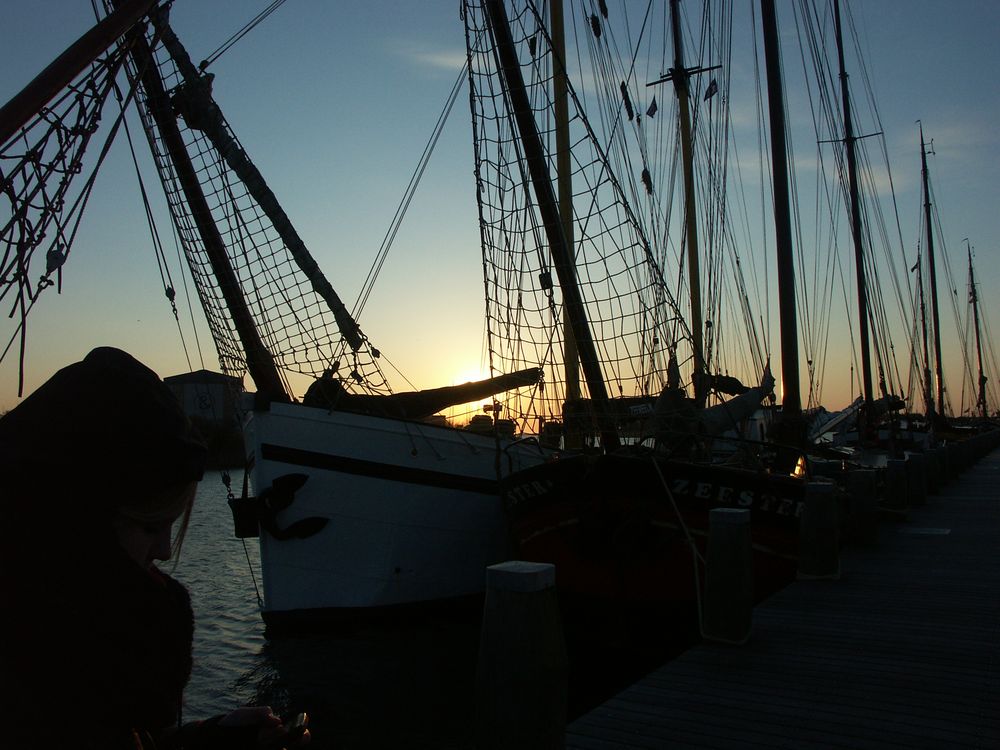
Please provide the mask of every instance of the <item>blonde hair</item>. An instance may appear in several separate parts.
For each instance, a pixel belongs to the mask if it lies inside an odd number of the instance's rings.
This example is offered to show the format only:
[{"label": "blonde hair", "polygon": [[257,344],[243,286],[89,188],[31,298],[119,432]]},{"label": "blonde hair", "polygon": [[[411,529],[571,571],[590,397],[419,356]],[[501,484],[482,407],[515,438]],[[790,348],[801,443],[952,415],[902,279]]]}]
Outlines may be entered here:
[{"label": "blonde hair", "polygon": [[171,557],[176,565],[189,523],[197,488],[197,481],[189,481],[160,488],[151,489],[118,506],[118,511],[121,516],[140,524],[157,523],[181,519],[171,543]]}]

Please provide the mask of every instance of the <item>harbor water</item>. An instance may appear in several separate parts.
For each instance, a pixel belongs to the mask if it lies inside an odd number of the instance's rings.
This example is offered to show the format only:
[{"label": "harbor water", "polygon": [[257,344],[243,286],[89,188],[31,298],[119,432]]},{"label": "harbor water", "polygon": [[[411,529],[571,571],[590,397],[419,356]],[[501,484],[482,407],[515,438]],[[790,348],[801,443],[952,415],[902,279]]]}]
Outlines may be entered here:
[{"label": "harbor water", "polygon": [[[201,484],[180,558],[172,573],[190,589],[195,615],[194,668],[185,699],[184,721],[205,718],[244,705],[269,705],[281,715],[308,710],[313,734],[312,748],[463,748],[472,746],[475,674],[479,642],[478,613],[430,613],[402,622],[354,624],[331,631],[266,638],[258,607],[259,561],[256,539],[236,540],[221,472],[207,472]],[[677,644],[658,643],[655,648],[576,648],[570,643],[570,715],[595,705],[666,659]],[[242,470],[232,471],[234,492],[242,486]]]}]

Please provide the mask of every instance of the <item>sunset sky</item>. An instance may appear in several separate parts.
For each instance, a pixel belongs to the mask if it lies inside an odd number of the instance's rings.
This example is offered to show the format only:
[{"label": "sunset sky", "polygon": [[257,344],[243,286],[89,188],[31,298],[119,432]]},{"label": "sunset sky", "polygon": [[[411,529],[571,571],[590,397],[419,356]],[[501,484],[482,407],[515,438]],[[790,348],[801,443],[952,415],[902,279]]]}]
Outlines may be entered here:
[{"label": "sunset sky", "polygon": [[[465,58],[464,33],[457,0],[342,2],[290,0],[268,20],[213,64],[215,98],[322,268],[349,306],[358,294],[407,183]],[[907,258],[915,254],[921,200],[917,119],[936,148],[930,162],[946,243],[945,249],[963,307],[966,293],[965,237],[974,245],[984,313],[993,331],[1000,331],[1000,228],[1000,82],[1000,4],[991,0],[846,0],[860,29],[886,135]],[[419,389],[467,381],[483,373],[482,281],[467,94],[462,92],[361,322],[374,343]],[[48,294],[29,320],[24,384],[28,393],[60,366],[80,359],[95,345],[113,345],[128,350],[165,377],[190,369],[161,286],[126,142],[118,142],[98,180],[87,218],[65,269],[63,295]],[[0,30],[0,100],[6,101],[94,22],[87,0],[3,0]],[[170,20],[196,62],[209,54],[267,4],[263,0],[176,0]],[[14,350],[0,365],[0,410],[17,405],[18,359]],[[200,358],[187,326],[192,368],[219,369],[213,345],[202,332]],[[828,373],[828,406],[844,406],[852,395],[846,377]],[[943,334],[951,342],[957,338],[949,304],[941,309]],[[961,386],[956,362],[945,372],[955,407]],[[4,346],[14,329],[9,321],[4,328]],[[786,13],[792,3],[778,0],[779,11]],[[783,44],[795,41],[783,30]]]}]

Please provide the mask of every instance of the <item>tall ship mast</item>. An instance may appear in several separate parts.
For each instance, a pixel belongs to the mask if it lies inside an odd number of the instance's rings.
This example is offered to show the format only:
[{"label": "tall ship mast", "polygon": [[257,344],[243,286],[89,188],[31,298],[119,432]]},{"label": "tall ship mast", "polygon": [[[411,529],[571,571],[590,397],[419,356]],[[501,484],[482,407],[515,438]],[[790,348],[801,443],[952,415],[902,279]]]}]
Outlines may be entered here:
[{"label": "tall ship mast", "polygon": [[792,432],[785,439],[797,435],[801,426],[801,398],[800,394],[797,315],[795,304],[795,280],[787,158],[783,85],[775,8],[774,0],[760,0],[765,59],[770,133],[772,158],[775,224],[782,367],[782,420]]},{"label": "tall ship mast", "polygon": [[922,184],[924,196],[924,221],[926,229],[926,243],[931,305],[931,313],[936,385],[936,416],[939,420],[944,417],[945,408],[939,309],[938,301],[934,233],[927,161],[928,144],[925,142],[921,123],[919,128],[921,147]]},{"label": "tall ship mast", "polygon": [[983,419],[988,418],[988,410],[986,400],[986,385],[987,379],[984,373],[981,334],[980,329],[979,298],[976,285],[973,265],[971,244],[966,239],[969,274],[969,298],[973,311],[975,342],[977,357],[978,372],[977,387],[977,398],[976,405]]},{"label": "tall ship mast", "polygon": [[834,0],[834,12],[844,129],[844,140],[848,172],[852,239],[854,248],[857,294],[859,332],[864,405],[861,415],[860,433],[863,439],[866,435],[869,421],[873,416],[870,412],[873,405],[872,369],[869,336],[869,316],[865,267],[865,255],[862,237],[861,211],[858,190],[856,143],[853,127],[848,77],[845,67],[840,5],[840,0]]},{"label": "tall ship mast", "polygon": [[917,287],[919,299],[919,310],[923,359],[923,386],[926,416],[930,422],[934,421],[936,412],[930,360],[928,334],[927,308],[923,279],[923,270],[919,253],[916,264],[917,276]]}]

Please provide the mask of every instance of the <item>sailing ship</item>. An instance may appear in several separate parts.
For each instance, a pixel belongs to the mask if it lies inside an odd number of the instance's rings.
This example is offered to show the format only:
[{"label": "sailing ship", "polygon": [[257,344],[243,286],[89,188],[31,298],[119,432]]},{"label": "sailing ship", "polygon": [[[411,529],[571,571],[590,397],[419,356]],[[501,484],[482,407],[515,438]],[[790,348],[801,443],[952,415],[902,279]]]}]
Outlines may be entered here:
[{"label": "sailing ship", "polygon": [[[760,552],[786,575],[794,568],[795,531],[804,485],[801,476],[775,476],[759,449],[737,450],[740,466],[715,466],[698,458],[720,445],[712,438],[741,424],[770,392],[773,381],[758,354],[760,385],[749,389],[733,377],[711,371],[710,349],[704,345],[697,263],[687,268],[689,308],[683,311],[648,238],[649,226],[669,227],[669,218],[649,200],[640,221],[564,76],[560,107],[572,102],[586,137],[557,156],[587,184],[586,200],[595,210],[563,222],[546,175],[546,157],[530,133],[531,105],[512,83],[511,43],[491,45],[510,24],[496,22],[503,6],[491,2],[489,30],[480,4],[466,3],[480,218],[494,357],[491,378],[471,385],[393,394],[379,364],[381,355],[322,273],[262,176],[247,155],[212,96],[213,77],[194,63],[171,28],[166,7],[150,0],[106,0],[106,17],[2,111],[4,155],[15,164],[4,177],[17,196],[4,236],[22,270],[41,252],[48,262],[37,283],[25,272],[9,275],[6,289],[25,299],[18,333],[40,292],[58,282],[80,203],[67,204],[62,191],[33,206],[51,173],[73,175],[121,70],[130,85],[122,100],[137,104],[171,215],[226,375],[251,377],[257,389],[245,425],[249,482],[241,498],[231,498],[240,536],[260,536],[264,621],[275,627],[466,597],[482,592],[484,567],[511,556],[510,531],[524,538],[527,501],[523,487],[537,483],[527,471],[551,466],[538,485],[587,478],[590,490],[635,475],[640,494],[656,494],[654,528],[668,531],[667,558],[676,557],[677,530],[703,535],[707,508],[717,504],[753,508]],[[447,405],[493,397],[527,438],[511,439],[508,426],[495,418],[489,431],[455,429],[426,420]],[[582,364],[587,390],[553,373],[551,351],[565,343],[574,352],[558,359]],[[683,564],[657,568],[672,581],[674,598],[694,595]],[[533,288],[524,289],[495,252],[514,247]],[[649,511],[626,497],[614,499],[614,512],[634,519]],[[648,437],[672,444],[668,457],[645,458],[643,441]],[[543,23],[518,40],[524,55],[545,36]],[[687,256],[697,255],[694,216],[686,214]],[[680,384],[680,365],[690,366],[694,397],[688,399]],[[311,385],[299,400],[290,385],[292,377],[308,376]],[[34,168],[51,144],[58,143],[49,171]],[[494,146],[527,160],[492,161],[489,152]],[[641,182],[649,196],[658,169],[651,163]],[[501,80],[491,58],[499,50],[508,58]],[[614,372],[619,395],[609,399],[605,372]],[[711,390],[735,397],[709,405]],[[533,327],[542,337],[529,342],[519,334]],[[619,533],[621,524],[602,525],[604,535]],[[506,97],[521,97],[511,111]],[[588,442],[598,453],[579,452]]]},{"label": "sailing ship", "polygon": [[[919,378],[924,404],[921,426],[938,441],[962,439],[969,435],[968,424],[960,426],[954,415],[947,417],[946,391],[944,379],[941,322],[938,288],[939,249],[937,245],[938,226],[934,219],[934,210],[927,156],[932,153],[933,143],[925,141],[923,123],[918,123],[921,152],[921,174],[924,252],[919,253],[912,270],[916,271],[920,316],[919,327],[922,344],[922,365]],[[972,377],[971,357],[966,349],[963,354],[974,400],[967,412],[976,417],[971,427],[990,428],[983,351],[983,338],[980,325],[980,302],[973,264],[973,247],[966,238],[969,287],[968,305],[971,309],[972,347],[974,353],[976,376]],[[925,267],[927,271],[927,284],[924,275]],[[930,316],[927,311],[929,297]]]},{"label": "sailing ship", "polygon": [[[107,0],[106,16],[2,110],[5,195],[12,199],[11,217],[4,227],[4,294],[19,300],[20,324],[13,340],[24,341],[26,316],[42,292],[58,283],[83,202],[68,200],[69,186],[122,70],[129,85],[122,101],[137,104],[174,224],[225,373],[241,379],[248,372],[256,387],[245,422],[248,480],[242,497],[232,499],[240,536],[259,536],[263,588],[262,615],[270,628],[475,596],[483,591],[485,566],[509,558],[506,526],[498,483],[508,473],[544,461],[548,453],[535,440],[513,436],[501,413],[507,394],[537,383],[541,371],[527,367],[472,383],[414,392],[392,392],[380,366],[381,356],[323,274],[264,179],[242,147],[212,96],[213,76],[194,64],[169,24],[168,5],[148,0]],[[462,430],[432,417],[448,406],[488,399],[497,404],[488,429]],[[297,399],[290,382],[305,375],[311,386]],[[31,260],[44,255],[45,265],[36,282]]]},{"label": "sailing ship", "polygon": [[[512,473],[503,482],[505,505],[520,558],[556,564],[558,588],[576,603],[584,599],[624,607],[667,607],[678,618],[695,609],[711,508],[749,509],[754,542],[755,592],[762,598],[794,578],[798,549],[798,525],[807,485],[802,444],[727,438],[724,433],[744,433],[775,384],[761,357],[758,386],[750,387],[714,367],[707,341],[719,333],[702,315],[692,146],[689,79],[713,67],[684,67],[677,2],[670,2],[670,25],[650,21],[649,28],[673,28],[674,66],[654,83],[674,82],[684,190],[682,228],[686,307],[680,303],[678,289],[663,280],[669,206],[663,206],[658,178],[666,174],[645,150],[630,176],[610,156],[630,132],[642,143],[646,129],[659,128],[654,104],[637,106],[636,79],[626,67],[623,80],[596,84],[609,108],[594,117],[566,73],[560,3],[549,3],[550,15],[533,2],[465,2],[481,219],[491,311],[492,350],[497,361],[514,363],[527,352],[543,363],[547,391],[531,402],[543,437],[547,428],[561,437],[560,453],[550,461]],[[581,24],[594,48],[607,52],[613,22],[604,7]],[[783,406],[786,425],[797,419],[795,359],[788,356]],[[597,52],[592,68],[603,72],[615,66]],[[797,350],[792,316],[785,332]]]},{"label": "sailing ship", "polygon": [[[744,507],[752,512],[759,596],[783,584],[795,570],[798,521],[809,471],[798,440],[761,440],[760,404],[770,399],[773,382],[743,290],[732,307],[722,305],[722,263],[700,281],[698,233],[728,240],[726,217],[695,208],[691,100],[711,101],[715,80],[691,83],[716,67],[685,67],[673,1],[674,66],[649,88],[674,83],[685,199],[679,231],[667,199],[673,165],[646,156],[631,173],[617,137],[642,141],[664,127],[655,96],[641,107],[635,71],[615,69],[601,83],[613,106],[594,118],[567,75],[557,41],[561,24],[545,20],[533,2],[464,2],[465,24],[492,378],[460,386],[397,394],[382,371],[382,356],[323,274],[212,97],[212,75],[194,64],[170,25],[166,8],[153,0],[105,0],[106,17],[2,111],[0,133],[13,218],[5,225],[4,293],[17,297],[22,345],[27,314],[43,290],[58,283],[82,204],[66,192],[119,73],[126,75],[125,103],[138,105],[171,215],[226,375],[250,376],[257,388],[246,414],[247,475],[243,496],[231,498],[240,536],[260,538],[264,622],[277,627],[475,596],[482,591],[485,566],[516,554],[557,563],[561,586],[604,597],[679,603],[697,598],[696,576],[711,507]],[[782,315],[782,435],[801,434],[794,315]],[[718,355],[728,334],[723,316],[739,321],[755,386],[745,387]],[[444,407],[485,399],[496,402],[483,427],[461,431],[432,418]],[[593,38],[610,33],[603,2],[587,23]],[[707,194],[724,195],[725,173],[709,170]],[[731,250],[732,283],[742,288],[740,256]],[[47,262],[37,281],[29,270],[35,253]],[[57,174],[57,190],[42,189]],[[309,382],[298,396],[292,382]]]},{"label": "sailing ship", "polygon": [[[774,2],[760,2],[767,72],[781,319],[782,402],[780,410],[758,408],[772,391],[769,369],[758,359],[760,386],[723,388],[726,375],[712,355],[710,337],[720,335],[719,309],[705,316],[701,305],[698,234],[704,225],[693,198],[723,194],[715,189],[697,190],[693,176],[692,115],[696,77],[720,66],[684,64],[679,2],[664,3],[668,18],[645,17],[634,28],[663,30],[674,65],[650,84],[674,83],[678,173],[683,177],[681,272],[679,286],[666,285],[664,190],[650,147],[655,135],[662,142],[655,98],[648,108],[637,91],[643,34],[631,39],[625,64],[614,64],[615,22],[604,3],[570,27],[587,36],[595,82],[579,95],[567,80],[560,5],[485,0],[465,5],[484,245],[491,281],[497,318],[492,329],[498,361],[516,362],[526,349],[546,364],[546,386],[558,385],[537,421],[562,435],[564,448],[583,442],[592,450],[565,450],[553,460],[512,474],[503,483],[508,514],[523,558],[556,562],[562,589],[604,600],[694,603],[711,508],[742,507],[751,510],[756,592],[764,597],[792,578],[797,554],[798,518],[813,457],[828,459],[816,469],[846,485],[848,467],[885,466],[887,458],[930,447],[920,433],[902,435],[896,414],[905,404],[893,391],[892,359],[882,299],[869,296],[874,267],[861,222],[871,209],[861,204],[859,156],[850,103],[838,1],[833,1],[841,110],[836,142],[843,144],[840,173],[850,221],[856,281],[862,396],[835,416],[803,409],[799,392],[794,265],[783,99]],[[834,429],[850,436],[830,452],[817,443]],[[634,135],[640,157],[629,163],[625,141]],[[554,314],[553,271],[559,282],[561,317]],[[584,372],[588,397],[580,397],[575,360]],[[701,90],[707,103],[719,88],[715,77]],[[708,129],[706,105],[699,114],[699,128]],[[587,111],[603,95],[607,110]],[[690,374],[682,387],[678,359]],[[552,362],[567,366],[561,376]]]}]

